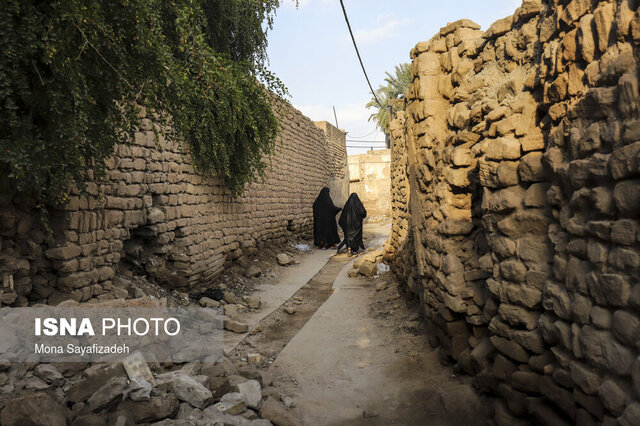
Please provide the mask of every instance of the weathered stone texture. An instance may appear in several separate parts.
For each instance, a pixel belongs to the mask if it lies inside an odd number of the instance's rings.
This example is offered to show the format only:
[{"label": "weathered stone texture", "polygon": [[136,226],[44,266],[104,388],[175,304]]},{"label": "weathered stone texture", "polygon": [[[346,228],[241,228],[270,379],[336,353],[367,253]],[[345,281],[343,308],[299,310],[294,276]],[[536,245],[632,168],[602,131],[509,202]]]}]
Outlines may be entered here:
[{"label": "weathered stone texture", "polygon": [[[640,262],[640,131],[638,54],[639,2],[624,0],[525,1],[513,16],[495,22],[474,44],[473,50],[463,46],[463,38],[447,36],[460,28],[475,28],[464,21],[450,24],[412,53],[414,81],[405,95],[404,108],[392,122],[392,232],[386,255],[394,270],[420,299],[433,336],[464,372],[478,375],[479,388],[491,383],[492,390],[504,399],[495,410],[497,424],[515,424],[535,418],[543,424],[638,423],[639,404]],[[491,350],[475,351],[479,335]]]},{"label": "weathered stone texture", "polygon": [[[47,236],[35,209],[19,196],[3,197],[0,201],[1,228],[0,233],[0,276],[3,286],[0,292],[1,304],[19,306],[40,302],[56,304],[66,299],[81,301],[126,297],[127,291],[118,286],[118,272],[141,264],[145,272],[167,288],[185,288],[211,280],[228,263],[245,254],[253,254],[267,242],[281,242],[289,236],[307,236],[312,226],[312,203],[322,187],[338,180],[349,182],[344,133],[325,122],[314,123],[293,108],[287,108],[281,115],[281,129],[265,180],[248,186],[240,197],[234,199],[219,179],[202,177],[194,169],[190,155],[182,144],[165,141],[161,136],[155,141],[150,121],[135,134],[135,139],[130,145],[118,145],[112,158],[108,159],[106,179],[87,183],[85,194],[72,188],[68,204],[60,211],[54,212],[49,220],[54,236]],[[346,198],[348,187],[333,196]]]},{"label": "weathered stone texture", "polygon": [[367,212],[368,217],[382,216],[389,217],[391,205],[390,182],[391,152],[389,149],[379,149],[366,152],[366,153],[348,156],[349,174],[349,193],[357,193]]}]

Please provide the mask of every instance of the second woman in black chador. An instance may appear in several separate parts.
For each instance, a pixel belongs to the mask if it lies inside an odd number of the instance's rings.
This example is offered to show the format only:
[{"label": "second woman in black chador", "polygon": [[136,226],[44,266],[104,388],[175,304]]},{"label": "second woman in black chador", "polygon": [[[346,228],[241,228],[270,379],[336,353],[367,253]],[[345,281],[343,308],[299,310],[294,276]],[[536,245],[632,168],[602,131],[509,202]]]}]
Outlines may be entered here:
[{"label": "second woman in black chador", "polygon": [[339,224],[343,231],[344,235],[344,239],[338,247],[338,251],[345,245],[353,253],[365,248],[362,240],[363,230],[363,221],[366,217],[367,213],[365,208],[356,193],[352,193],[344,206],[341,216],[339,220]]},{"label": "second woman in black chador", "polygon": [[340,240],[337,229],[336,219],[335,215],[343,209],[335,206],[330,196],[330,191],[328,187],[324,187],[316,199],[313,204],[314,232],[314,245],[324,249],[334,246],[340,242]]}]

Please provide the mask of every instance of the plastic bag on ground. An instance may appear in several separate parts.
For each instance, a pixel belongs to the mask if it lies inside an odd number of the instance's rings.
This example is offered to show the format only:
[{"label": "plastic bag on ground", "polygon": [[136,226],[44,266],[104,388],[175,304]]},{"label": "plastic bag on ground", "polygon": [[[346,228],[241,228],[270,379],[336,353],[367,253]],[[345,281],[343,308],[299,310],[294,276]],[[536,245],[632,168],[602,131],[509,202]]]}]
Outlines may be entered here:
[{"label": "plastic bag on ground", "polygon": [[383,262],[382,262],[377,265],[377,270],[379,275],[380,274],[381,275],[390,271],[390,267]]}]

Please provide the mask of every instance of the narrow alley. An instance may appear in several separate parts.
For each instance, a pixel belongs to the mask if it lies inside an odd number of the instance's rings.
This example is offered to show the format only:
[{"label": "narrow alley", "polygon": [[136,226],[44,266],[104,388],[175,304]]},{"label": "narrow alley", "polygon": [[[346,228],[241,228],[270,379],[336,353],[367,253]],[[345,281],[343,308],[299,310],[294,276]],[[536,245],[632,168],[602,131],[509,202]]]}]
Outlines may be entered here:
[{"label": "narrow alley", "polygon": [[[429,425],[544,426],[640,426],[640,0],[497,0],[489,7],[483,2],[422,2],[233,0],[101,2],[95,1],[36,2],[9,0],[0,10],[0,378],[0,426],[416,426]],[[270,66],[270,56],[288,81],[281,81]],[[369,76],[383,82],[375,90]]]},{"label": "narrow alley", "polygon": [[[261,364],[265,382],[272,384],[262,391],[287,401],[303,424],[368,425],[406,425],[421,424],[426,419],[433,425],[474,425],[492,417],[487,404],[472,389],[469,378],[455,373],[451,367],[442,366],[437,349],[431,347],[424,335],[424,324],[420,321],[419,306],[417,300],[407,300],[397,280],[390,273],[369,277],[348,275],[354,263],[367,254],[351,258],[344,254],[336,255],[331,251],[314,251],[301,257],[300,263],[285,269],[276,284],[259,285],[256,290],[264,305],[258,316],[253,314],[238,317],[249,324],[249,332],[241,335],[228,332],[225,342],[231,361],[243,363],[254,353],[274,362]],[[381,249],[389,234],[390,221],[365,226],[365,240],[370,253]],[[313,271],[319,271],[303,285],[299,277],[306,277]],[[289,315],[284,309],[290,306],[295,307],[295,313]]]}]

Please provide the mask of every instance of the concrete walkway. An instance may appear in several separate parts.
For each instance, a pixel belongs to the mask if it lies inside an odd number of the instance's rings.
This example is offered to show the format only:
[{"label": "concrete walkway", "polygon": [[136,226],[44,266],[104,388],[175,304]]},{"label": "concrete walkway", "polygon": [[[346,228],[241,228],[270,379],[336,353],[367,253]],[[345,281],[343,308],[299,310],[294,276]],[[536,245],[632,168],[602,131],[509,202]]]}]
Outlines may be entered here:
[{"label": "concrete walkway", "polygon": [[[332,250],[313,250],[305,255],[301,263],[287,268],[279,278],[276,283],[264,283],[258,286],[253,295],[258,296],[261,300],[261,310],[250,312],[243,314],[242,321],[247,323],[250,330],[263,319],[269,315],[289,299],[317,273],[327,262],[335,252]],[[228,352],[247,336],[248,333],[241,334],[229,333],[225,333],[224,340],[224,351]]]},{"label": "concrete walkway", "polygon": [[[374,284],[380,280],[392,280],[391,274],[374,281],[363,277],[351,278],[346,274],[351,267],[351,262],[340,271],[333,285],[333,293],[280,353],[267,374],[282,394],[292,396],[296,405],[293,409],[305,425],[449,425],[478,424],[489,415],[469,385],[452,376],[452,372],[439,363],[437,351],[428,346],[426,335],[399,330],[391,324],[405,323],[416,314],[409,309],[404,298],[397,293],[397,286],[392,282],[386,291],[376,292]],[[376,299],[383,308],[382,312],[371,307]],[[368,234],[374,239],[379,236],[378,228]]]}]

